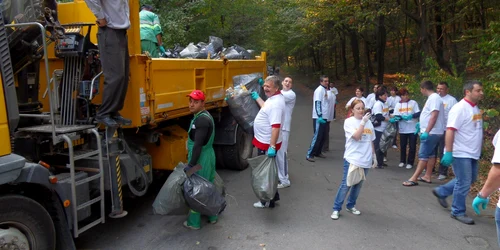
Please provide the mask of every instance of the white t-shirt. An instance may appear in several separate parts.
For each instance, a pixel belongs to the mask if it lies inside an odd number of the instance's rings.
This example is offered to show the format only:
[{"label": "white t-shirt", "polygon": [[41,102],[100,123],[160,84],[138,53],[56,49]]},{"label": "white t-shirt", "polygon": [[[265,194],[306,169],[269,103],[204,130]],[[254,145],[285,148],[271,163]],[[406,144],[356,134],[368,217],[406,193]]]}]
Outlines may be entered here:
[{"label": "white t-shirt", "polygon": [[447,127],[456,130],[453,146],[453,157],[479,159],[481,153],[483,133],[483,122],[481,112],[477,105],[473,106],[464,99],[461,100],[461,101],[454,105],[450,111],[448,119]]},{"label": "white t-shirt", "polygon": [[[278,94],[268,98],[265,102],[264,106],[261,108],[254,121],[254,135],[255,139],[261,143],[266,144],[270,144],[272,129],[272,125],[280,124],[282,127],[285,117],[285,98],[282,94]],[[282,141],[282,133],[280,132],[278,137],[277,144]]]},{"label": "white t-shirt", "polygon": [[335,96],[339,94],[338,89],[335,87],[331,87],[330,89]]},{"label": "white t-shirt", "polygon": [[[381,114],[385,117],[389,117],[389,108],[386,101],[385,103],[379,100],[380,101],[376,101],[372,109],[372,112],[370,112],[374,115]],[[384,120],[385,121],[382,121],[380,126],[376,127],[375,128],[376,131],[383,132],[387,126],[389,122]]]},{"label": "white t-shirt", "polygon": [[312,118],[317,120],[318,116],[316,110],[316,101],[321,101],[321,110],[322,118],[326,120],[328,118],[329,106],[328,96],[326,88],[321,85],[319,86],[318,86],[314,92],[313,103]]},{"label": "white t-shirt", "polygon": [[370,94],[366,97],[366,101],[365,106],[367,109],[371,109],[375,103],[376,101],[375,97],[375,93],[372,93]]},{"label": "white t-shirt", "polygon": [[394,96],[390,96],[387,98],[387,102],[389,107],[389,109],[394,109],[397,103],[399,103],[401,100],[400,96],[396,96],[398,95]]},{"label": "white t-shirt", "polygon": [[450,95],[445,95],[447,96],[441,97],[443,102],[444,108],[444,116],[446,122],[448,118],[448,114],[451,109],[457,102],[457,101],[454,97]]},{"label": "white t-shirt", "polygon": [[[401,116],[406,115],[412,115],[416,113],[420,112],[420,110],[417,102],[413,100],[409,100],[408,102],[398,102],[395,107],[393,115],[397,115]],[[416,131],[416,125],[417,119],[413,119],[408,121],[402,120],[399,121],[399,133],[404,134],[408,134],[417,132]]]},{"label": "white t-shirt", "polygon": [[356,97],[352,97],[348,102],[347,101],[346,108],[350,108],[351,103],[355,100],[362,100],[365,105],[365,109],[366,107],[367,101],[365,97],[363,97],[359,98],[355,96]]},{"label": "white t-shirt", "polygon": [[284,97],[285,101],[285,116],[283,124],[281,125],[281,129],[285,131],[291,131],[291,125],[292,115],[296,100],[296,95],[293,90],[289,89],[291,90],[281,92]]},{"label": "white t-shirt", "polygon": [[361,138],[358,142],[351,137],[359,127],[362,119],[357,119],[354,117],[350,117],[345,120],[344,124],[344,128],[346,140],[345,146],[344,159],[350,163],[364,168],[371,168],[373,158],[372,143],[375,139],[375,134],[373,126],[371,122],[369,121],[365,124],[363,133]]},{"label": "white t-shirt", "polygon": [[333,121],[334,114],[335,110],[336,96],[333,92],[332,90],[328,91],[327,90],[329,105],[328,114],[325,118],[328,120],[326,121]]},{"label": "white t-shirt", "polygon": [[421,112],[420,119],[420,123],[421,133],[425,132],[430,120],[432,111],[436,110],[439,111],[435,124],[429,134],[434,134],[441,135],[444,133],[445,127],[444,112],[444,108],[443,103],[441,97],[436,93],[432,93],[428,98]]},{"label": "white t-shirt", "polygon": [[[500,162],[500,129],[495,135],[492,142],[495,149],[494,152],[494,154],[491,161],[492,164],[499,164]],[[500,199],[498,203],[497,202],[497,207],[499,207],[500,209]]]}]

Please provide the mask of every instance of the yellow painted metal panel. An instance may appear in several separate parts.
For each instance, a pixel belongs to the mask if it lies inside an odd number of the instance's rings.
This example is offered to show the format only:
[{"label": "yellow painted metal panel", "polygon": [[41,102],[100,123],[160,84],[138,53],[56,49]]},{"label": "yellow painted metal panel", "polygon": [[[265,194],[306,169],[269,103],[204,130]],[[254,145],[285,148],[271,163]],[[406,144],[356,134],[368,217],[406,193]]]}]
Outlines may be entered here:
[{"label": "yellow painted metal panel", "polygon": [[[2,90],[0,90],[0,156],[2,156],[10,154],[11,152],[10,137],[8,120],[7,113],[7,109],[5,101],[4,92],[2,87]],[[0,79],[0,86],[4,86],[3,85],[1,78]]]},{"label": "yellow painted metal panel", "polygon": [[146,145],[148,153],[152,156],[153,165],[153,169],[162,170],[173,170],[179,162],[187,163],[187,152],[186,143],[188,135],[186,131],[177,125],[176,125],[165,128],[162,132],[163,132],[163,136],[161,136],[159,144],[148,144]]}]

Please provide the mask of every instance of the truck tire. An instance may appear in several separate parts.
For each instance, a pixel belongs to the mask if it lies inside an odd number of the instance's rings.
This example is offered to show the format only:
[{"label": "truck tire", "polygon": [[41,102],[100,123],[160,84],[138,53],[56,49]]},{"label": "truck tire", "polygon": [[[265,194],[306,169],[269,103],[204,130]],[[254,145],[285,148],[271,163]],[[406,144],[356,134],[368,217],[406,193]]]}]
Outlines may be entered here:
[{"label": "truck tire", "polygon": [[221,147],[222,154],[224,163],[224,167],[228,169],[238,170],[242,170],[246,169],[249,165],[247,159],[252,157],[253,149],[252,140],[253,136],[244,132],[242,128],[238,126],[236,134],[236,144],[231,146],[225,146]]},{"label": "truck tire", "polygon": [[[49,250],[54,250],[56,245],[56,240],[54,224],[49,214],[44,207],[37,202],[24,196],[18,195],[9,195],[0,197],[0,238],[4,243],[11,244],[10,246],[18,246],[12,249],[26,249]],[[30,245],[23,248],[22,244],[26,244],[26,243]],[[12,239],[17,236],[17,241]]]}]

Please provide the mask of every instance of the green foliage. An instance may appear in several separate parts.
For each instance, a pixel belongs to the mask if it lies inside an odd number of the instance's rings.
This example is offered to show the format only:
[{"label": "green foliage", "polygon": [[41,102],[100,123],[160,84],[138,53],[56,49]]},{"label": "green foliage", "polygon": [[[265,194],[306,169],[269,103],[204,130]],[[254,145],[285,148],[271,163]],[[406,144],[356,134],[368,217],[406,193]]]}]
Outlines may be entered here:
[{"label": "green foliage", "polygon": [[486,31],[481,43],[477,46],[481,52],[485,55],[484,61],[486,66],[492,69],[493,73],[489,75],[489,78],[493,80],[500,80],[500,22],[491,22],[488,30]]}]

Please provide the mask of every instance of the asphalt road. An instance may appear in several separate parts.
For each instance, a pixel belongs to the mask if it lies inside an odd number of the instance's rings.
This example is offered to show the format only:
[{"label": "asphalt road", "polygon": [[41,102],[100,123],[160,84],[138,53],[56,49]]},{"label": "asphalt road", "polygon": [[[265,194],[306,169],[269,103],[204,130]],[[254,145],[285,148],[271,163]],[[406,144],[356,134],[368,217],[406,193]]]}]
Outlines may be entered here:
[{"label": "asphalt road", "polygon": [[384,169],[371,169],[363,186],[356,207],[363,213],[358,216],[342,211],[339,221],[330,220],[333,200],[342,177],[342,158],[344,146],[343,120],[339,119],[331,124],[330,145],[331,151],[326,154],[327,158],[311,163],[304,158],[312,136],[311,117],[312,93],[308,90],[299,88],[297,102],[293,116],[292,134],[289,149],[291,187],[280,190],[281,202],[273,209],[255,209],[252,205],[257,200],[250,186],[250,170],[241,171],[219,170],[218,172],[224,180],[229,194],[227,207],[216,225],[203,224],[201,230],[191,231],[181,226],[186,216],[165,216],[153,215],[151,206],[158,190],[153,189],[144,197],[125,201],[125,207],[129,214],[125,218],[113,220],[107,217],[107,222],[84,233],[75,241],[78,249],[126,250],[149,249],[282,249],[462,249],[498,249],[492,207],[481,217],[473,215],[472,209],[468,206],[468,214],[473,216],[477,225],[466,225],[451,219],[449,210],[441,208],[430,190],[441,182],[435,179],[433,184],[422,183],[415,187],[404,187],[400,184],[414,172],[397,166],[400,153],[393,149],[388,152],[389,167]]}]

